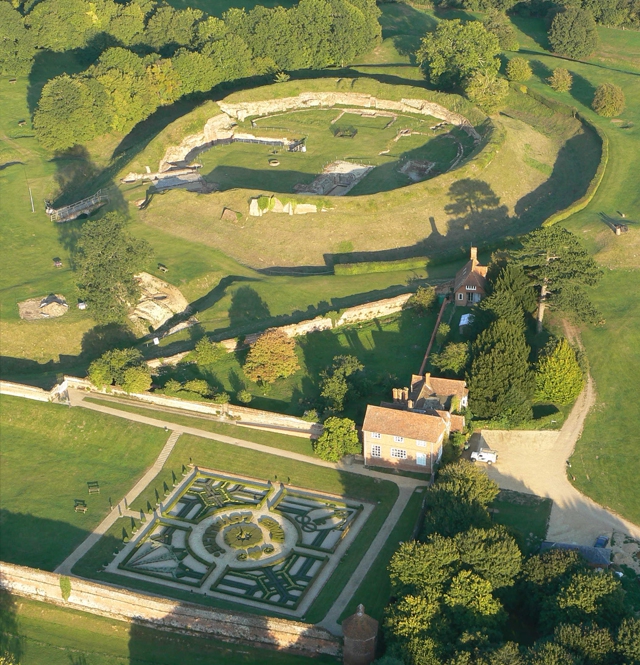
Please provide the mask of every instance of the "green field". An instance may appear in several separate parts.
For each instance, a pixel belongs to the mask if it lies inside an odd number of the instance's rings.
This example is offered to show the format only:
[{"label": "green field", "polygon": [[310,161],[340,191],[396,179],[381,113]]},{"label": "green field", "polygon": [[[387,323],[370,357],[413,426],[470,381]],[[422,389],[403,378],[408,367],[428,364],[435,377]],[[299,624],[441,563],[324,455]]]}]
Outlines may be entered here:
[{"label": "green field", "polygon": [[8,644],[9,652],[16,655],[22,665],[142,665],[150,663],[157,665],[202,665],[212,663],[223,665],[307,665],[312,664],[327,665],[338,661],[326,656],[319,656],[312,659],[288,653],[242,645],[235,645],[208,638],[192,637],[150,629],[140,626],[20,598],[9,598],[3,594],[0,598],[0,624],[2,631],[3,647]]},{"label": "green field", "polygon": [[[110,501],[116,505],[158,455],[168,436],[163,430],[142,425],[81,409],[70,409],[64,405],[45,404],[19,398],[0,396],[0,426],[2,433],[0,499],[1,520],[0,558],[5,561],[51,570],[61,563],[110,511]],[[74,512],[74,499],[83,499],[89,508],[85,514]],[[87,485],[91,481],[99,481],[100,493],[89,495]]]},{"label": "green field", "polygon": [[530,494],[507,490],[501,490],[498,496],[491,504],[493,522],[505,526],[516,539],[522,552],[526,554],[532,554],[538,551],[540,543],[545,540],[553,502],[549,499],[540,497]]},{"label": "green field", "polygon": [[[297,111],[239,122],[239,130],[259,136],[270,138],[306,139],[306,152],[290,152],[285,149],[256,144],[236,144],[216,146],[200,154],[197,159],[203,165],[202,172],[206,180],[218,184],[222,190],[240,187],[247,189],[264,189],[268,191],[294,193],[296,184],[310,184],[326,165],[336,160],[374,166],[373,170],[349,192],[349,196],[371,194],[413,184],[411,178],[399,170],[407,160],[429,161],[435,164],[428,177],[433,177],[446,171],[456,159],[459,145],[468,153],[474,148],[473,140],[464,132],[458,129],[435,131],[429,129],[440,122],[437,118],[403,114],[393,118],[384,116],[368,117],[353,113],[343,113],[343,108]],[[269,160],[276,158],[280,165],[274,168],[269,165]],[[411,134],[398,139],[400,130],[409,130]],[[340,132],[350,134],[340,137]]]},{"label": "green field", "polygon": [[86,398],[85,401],[99,404],[124,411],[162,420],[186,427],[190,427],[254,442],[259,444],[312,456],[313,452],[311,441],[307,438],[260,430],[217,421],[205,416],[191,416],[170,412],[134,401],[129,403],[125,400],[118,402],[96,398]]},{"label": "green field", "polygon": [[[397,498],[398,490],[394,483],[296,461],[183,434],[180,438],[162,470],[150,485],[131,505],[132,510],[147,510],[148,504],[155,505],[157,492],[162,497],[164,485],[172,486],[174,474],[180,478],[182,466],[193,463],[204,468],[241,474],[263,480],[282,481],[293,486],[324,491],[375,503],[374,509],[334,573],[307,612],[305,620],[314,624],[322,619],[337,597],[369,546]],[[122,546],[123,527],[129,533],[130,523],[129,518],[118,521],[74,568],[74,572],[82,576],[129,586],[186,600],[193,600],[193,595],[149,582],[127,579],[102,571],[102,566],[112,558],[114,549]],[[238,607],[229,602],[202,596],[198,602],[219,607]],[[264,613],[264,611],[242,606],[246,611]]]},{"label": "green field", "polygon": [[[640,494],[637,489],[637,480],[640,476],[640,461],[634,443],[640,423],[640,405],[634,385],[640,362],[640,190],[638,183],[640,164],[640,36],[638,32],[598,28],[602,44],[591,58],[581,63],[553,57],[538,44],[545,43],[543,21],[513,19],[520,31],[521,55],[530,59],[536,76],[529,82],[532,88],[551,98],[573,105],[605,132],[609,140],[609,160],[602,184],[590,205],[562,224],[582,238],[604,269],[604,277],[591,295],[606,320],[605,326],[597,328],[582,326],[582,335],[597,393],[596,406],[586,420],[584,431],[572,458],[572,471],[579,489],[601,504],[611,508],[636,524],[640,524]],[[622,87],[626,96],[626,109],[620,117],[612,120],[598,117],[589,107],[595,87],[603,82],[612,82]],[[567,67],[574,77],[574,85],[570,93],[556,93],[542,80],[555,67]],[[608,225],[609,221],[628,221],[629,233],[616,237]],[[625,220],[620,219],[619,211],[626,215]]]}]

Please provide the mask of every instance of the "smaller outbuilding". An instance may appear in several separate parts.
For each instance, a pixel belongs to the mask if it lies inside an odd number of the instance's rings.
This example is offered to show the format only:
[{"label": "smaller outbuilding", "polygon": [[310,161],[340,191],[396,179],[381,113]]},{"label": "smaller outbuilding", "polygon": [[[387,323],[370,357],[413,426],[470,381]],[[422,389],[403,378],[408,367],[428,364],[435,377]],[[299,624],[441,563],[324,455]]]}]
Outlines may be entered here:
[{"label": "smaller outbuilding", "polygon": [[342,622],[344,640],[343,651],[343,665],[369,665],[375,660],[377,639],[379,625],[378,621],[367,615],[362,604],[359,604],[355,614],[348,617]]},{"label": "smaller outbuilding", "polygon": [[488,267],[480,265],[477,256],[477,247],[471,247],[469,261],[465,265],[456,275],[454,282],[454,301],[456,306],[471,306],[481,301],[486,296],[486,278]]}]

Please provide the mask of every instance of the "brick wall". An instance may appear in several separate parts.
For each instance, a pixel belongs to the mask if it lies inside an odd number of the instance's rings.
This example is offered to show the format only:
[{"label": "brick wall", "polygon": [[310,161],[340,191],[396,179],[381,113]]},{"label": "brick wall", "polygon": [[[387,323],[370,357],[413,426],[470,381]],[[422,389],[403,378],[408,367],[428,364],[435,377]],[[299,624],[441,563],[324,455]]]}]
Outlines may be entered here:
[{"label": "brick wall", "polygon": [[339,657],[341,649],[340,640],[321,628],[300,622],[203,607],[195,604],[172,600],[71,577],[71,593],[67,601],[63,599],[60,586],[60,578],[57,574],[6,563],[0,563],[0,588],[19,596],[160,629],[207,635],[224,641],[247,643],[260,647],[266,647],[309,655],[325,654]]}]

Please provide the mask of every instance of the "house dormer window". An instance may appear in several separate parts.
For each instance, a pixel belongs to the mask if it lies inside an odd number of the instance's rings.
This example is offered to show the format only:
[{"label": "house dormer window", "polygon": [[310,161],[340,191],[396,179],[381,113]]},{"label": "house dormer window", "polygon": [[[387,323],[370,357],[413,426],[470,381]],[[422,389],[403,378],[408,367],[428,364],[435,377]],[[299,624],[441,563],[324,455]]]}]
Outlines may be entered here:
[{"label": "house dormer window", "polygon": [[466,285],[466,290],[471,291],[475,291],[477,287],[474,285]]}]

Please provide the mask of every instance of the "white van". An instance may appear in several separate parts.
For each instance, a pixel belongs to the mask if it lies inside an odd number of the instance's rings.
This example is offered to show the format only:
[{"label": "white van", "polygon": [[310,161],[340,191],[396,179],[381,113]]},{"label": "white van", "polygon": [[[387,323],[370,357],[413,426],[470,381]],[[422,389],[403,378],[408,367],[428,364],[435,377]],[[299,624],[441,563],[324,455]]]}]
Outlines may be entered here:
[{"label": "white van", "polygon": [[482,449],[476,452],[472,452],[470,457],[472,461],[484,462],[490,465],[496,462],[499,455],[494,451],[487,449]]}]

